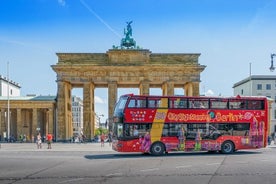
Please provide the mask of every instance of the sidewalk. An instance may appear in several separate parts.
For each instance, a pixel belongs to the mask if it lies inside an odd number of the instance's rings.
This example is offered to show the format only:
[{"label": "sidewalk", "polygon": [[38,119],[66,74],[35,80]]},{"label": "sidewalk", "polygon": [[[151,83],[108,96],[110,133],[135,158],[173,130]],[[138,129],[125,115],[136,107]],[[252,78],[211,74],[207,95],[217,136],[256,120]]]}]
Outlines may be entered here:
[{"label": "sidewalk", "polygon": [[55,151],[106,151],[113,151],[112,148],[112,146],[109,146],[109,143],[105,143],[104,148],[103,146],[102,148],[100,143],[52,143],[52,149],[47,149],[47,143],[43,143],[42,145],[42,149],[37,149],[37,147],[36,143],[0,143],[1,147],[0,148],[0,152],[3,151],[36,151],[40,150]]}]

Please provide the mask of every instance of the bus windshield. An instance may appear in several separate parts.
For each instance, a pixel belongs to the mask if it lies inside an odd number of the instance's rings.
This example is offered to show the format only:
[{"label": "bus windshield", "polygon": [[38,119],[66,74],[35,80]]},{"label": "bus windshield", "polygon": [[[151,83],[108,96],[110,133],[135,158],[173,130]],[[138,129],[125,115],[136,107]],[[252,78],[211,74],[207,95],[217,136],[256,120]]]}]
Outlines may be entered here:
[{"label": "bus windshield", "polygon": [[126,101],[127,103],[128,96],[121,96],[119,100],[115,107],[114,112],[114,116],[119,117],[121,117],[123,114],[123,110],[124,112]]}]

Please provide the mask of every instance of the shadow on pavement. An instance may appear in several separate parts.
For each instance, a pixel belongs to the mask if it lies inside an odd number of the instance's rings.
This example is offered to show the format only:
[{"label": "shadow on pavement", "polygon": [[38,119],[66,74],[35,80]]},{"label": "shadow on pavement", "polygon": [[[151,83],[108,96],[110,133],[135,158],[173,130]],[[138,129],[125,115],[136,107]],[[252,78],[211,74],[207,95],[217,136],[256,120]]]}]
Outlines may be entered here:
[{"label": "shadow on pavement", "polygon": [[187,157],[206,156],[206,157],[211,156],[223,157],[227,156],[242,155],[261,154],[262,154],[262,152],[252,151],[245,150],[247,151],[239,151],[235,152],[232,154],[221,154],[217,152],[171,152],[167,154],[165,154],[161,156],[155,156],[150,154],[136,153],[127,153],[109,154],[100,154],[90,155],[86,155],[83,157],[90,160],[97,159],[118,159],[137,158],[143,158],[154,157],[152,158],[159,157],[180,157],[184,156]]}]

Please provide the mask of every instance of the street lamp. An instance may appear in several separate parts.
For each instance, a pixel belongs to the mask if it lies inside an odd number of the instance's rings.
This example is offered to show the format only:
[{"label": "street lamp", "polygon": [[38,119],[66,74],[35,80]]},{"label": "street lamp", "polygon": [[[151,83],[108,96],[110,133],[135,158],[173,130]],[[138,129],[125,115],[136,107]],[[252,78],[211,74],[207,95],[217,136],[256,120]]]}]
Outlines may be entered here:
[{"label": "street lamp", "polygon": [[269,68],[272,73],[275,69],[274,65],[273,64],[273,58],[274,56],[275,58],[276,54],[272,53],[274,54],[271,54],[271,64],[270,68]]}]

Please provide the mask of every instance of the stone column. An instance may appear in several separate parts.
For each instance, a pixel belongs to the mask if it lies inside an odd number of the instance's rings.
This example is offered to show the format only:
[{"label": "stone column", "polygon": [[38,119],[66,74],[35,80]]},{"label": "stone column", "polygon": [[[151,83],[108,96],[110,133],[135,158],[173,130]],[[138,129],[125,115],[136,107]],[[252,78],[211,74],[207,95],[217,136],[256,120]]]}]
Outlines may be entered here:
[{"label": "stone column", "polygon": [[1,109],[0,112],[0,134],[2,138],[3,141],[4,138],[3,132],[6,132],[5,119],[5,109]]},{"label": "stone column", "polygon": [[54,112],[52,108],[50,108],[49,110],[48,108],[47,115],[48,129],[45,131],[52,134],[53,136],[54,132]]},{"label": "stone column", "polygon": [[22,113],[21,109],[17,109],[17,122],[16,120],[17,124],[17,136],[18,136],[25,133],[26,132],[22,132],[23,128],[22,117]]},{"label": "stone column", "polygon": [[192,85],[193,90],[192,95],[193,96],[200,96],[199,87],[199,82],[193,82]]},{"label": "stone column", "polygon": [[108,119],[112,118],[113,117],[113,113],[115,105],[117,101],[117,83],[113,81],[112,81],[108,83]]},{"label": "stone column", "polygon": [[199,96],[199,82],[190,82],[188,83],[187,83],[184,85],[185,93],[186,96]]},{"label": "stone column", "polygon": [[71,121],[68,115],[71,111],[71,86],[69,83],[61,81],[58,81],[58,85],[57,102],[57,136],[56,141],[69,139],[70,134],[69,136],[70,131],[69,130],[69,126],[68,126]]},{"label": "stone column", "polygon": [[35,136],[36,136],[37,132],[37,128],[41,128],[39,127],[37,127],[37,109],[33,108],[35,109],[32,109],[33,113],[32,111],[32,130],[31,134]]},{"label": "stone column", "polygon": [[141,81],[140,84],[139,88],[140,94],[141,95],[149,95],[150,91],[149,93],[150,86],[150,82],[147,80],[143,80],[145,81]]},{"label": "stone column", "polygon": [[162,91],[163,95],[167,95],[172,96],[174,95],[174,82],[172,81],[166,81],[162,86]]},{"label": "stone column", "polygon": [[187,82],[184,86],[185,96],[192,96],[193,92],[192,86],[190,82],[188,84]]},{"label": "stone column", "polygon": [[95,115],[94,108],[94,89],[95,87],[93,83],[86,83],[84,84],[83,93],[83,132],[86,137],[91,140],[92,137],[94,137],[95,127],[95,123],[94,119]]}]

